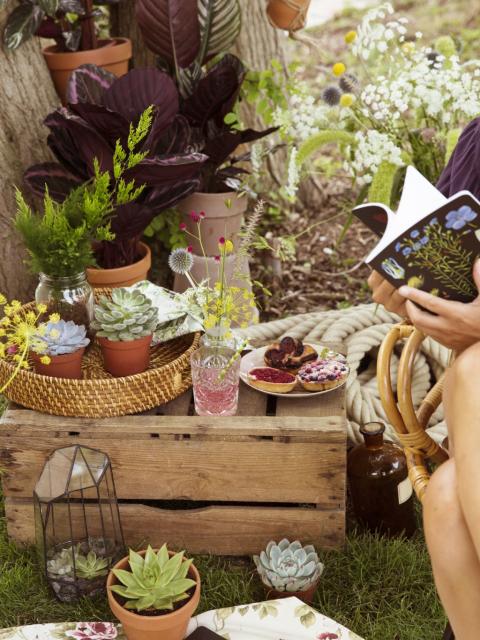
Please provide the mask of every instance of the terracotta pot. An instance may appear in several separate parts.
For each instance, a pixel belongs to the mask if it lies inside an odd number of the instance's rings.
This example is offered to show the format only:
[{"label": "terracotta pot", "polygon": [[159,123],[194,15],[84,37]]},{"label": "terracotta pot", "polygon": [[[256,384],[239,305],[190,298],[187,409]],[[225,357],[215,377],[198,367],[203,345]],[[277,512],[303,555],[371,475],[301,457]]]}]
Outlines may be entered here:
[{"label": "terracotta pot", "polygon": [[41,375],[59,378],[70,379],[81,379],[82,375],[81,362],[86,348],[82,348],[72,353],[56,356],[50,356],[51,362],[47,365],[40,362],[41,355],[35,353],[31,353],[31,357],[33,362],[35,371]]},{"label": "terracotta pot", "polygon": [[105,369],[115,377],[124,377],[144,372],[148,368],[150,359],[150,346],[152,339],[152,335],[130,341],[111,341],[107,338],[97,337],[98,342],[101,348]]},{"label": "terracotta pot", "polygon": [[267,13],[269,20],[274,27],[284,30],[291,31],[296,31],[304,28],[309,7],[311,0],[269,0],[267,7]]},{"label": "terracotta pot", "polygon": [[282,591],[278,591],[274,589],[268,588],[265,584],[264,587],[266,595],[268,600],[274,600],[292,597],[296,597],[307,604],[311,604],[312,602],[318,586],[318,581],[308,589],[304,591],[290,592]]},{"label": "terracotta pot", "polygon": [[105,269],[90,267],[86,269],[87,279],[91,286],[95,288],[113,288],[129,286],[146,279],[151,266],[151,250],[144,242],[139,242],[139,249],[143,256],[140,260],[130,265],[123,267],[109,269]]},{"label": "terracotta pot", "polygon": [[58,52],[56,44],[43,49],[43,54],[52,77],[57,92],[64,105],[66,102],[66,90],[71,73],[80,66],[87,63],[96,65],[119,76],[127,74],[129,62],[132,56],[132,42],[126,38],[115,38],[117,39],[100,41],[99,48],[85,51],[69,52]]},{"label": "terracotta pot", "polygon": [[[190,212],[205,212],[205,217],[201,223],[201,229],[203,248],[207,256],[215,256],[219,254],[218,240],[221,236],[230,239],[235,243],[237,235],[241,228],[243,217],[247,207],[247,197],[238,198],[234,191],[225,193],[194,193],[176,206],[182,215],[182,220],[187,226],[187,231],[198,236],[197,224],[191,219]],[[193,252],[200,256],[204,255],[199,242],[188,236],[188,242],[193,248]]]},{"label": "terracotta pot", "polygon": [[[197,608],[200,600],[201,582],[199,573],[195,566],[191,565],[189,573],[189,577],[197,582],[193,596],[180,608],[170,613],[158,616],[144,616],[124,609],[109,588],[118,582],[111,570],[108,576],[107,583],[107,591],[109,604],[113,613],[121,623],[128,640],[183,640],[190,619]],[[128,565],[128,557],[125,557],[112,568],[115,569],[126,569]],[[142,550],[141,555],[146,553]]]}]

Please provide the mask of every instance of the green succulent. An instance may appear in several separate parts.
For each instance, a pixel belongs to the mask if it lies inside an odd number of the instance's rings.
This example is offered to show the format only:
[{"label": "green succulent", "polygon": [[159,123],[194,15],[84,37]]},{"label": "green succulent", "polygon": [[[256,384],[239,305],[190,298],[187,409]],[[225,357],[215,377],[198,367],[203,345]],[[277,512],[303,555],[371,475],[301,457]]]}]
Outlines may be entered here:
[{"label": "green succulent", "polygon": [[138,290],[131,291],[125,288],[117,288],[112,291],[111,301],[103,295],[95,308],[95,321],[94,325],[97,330],[97,335],[116,342],[121,341],[132,341],[152,334],[157,326],[158,313],[151,300]]},{"label": "green succulent", "polygon": [[63,577],[64,576],[68,577],[73,576],[73,552],[72,548],[65,548],[55,554],[51,559],[47,560],[47,571],[48,575]]},{"label": "green succulent", "polygon": [[129,562],[130,570],[113,569],[113,573],[121,584],[110,586],[111,591],[126,599],[125,608],[138,611],[153,610],[173,610],[174,604],[188,598],[188,590],[195,586],[196,582],[186,577],[193,560],[184,559],[184,551],[170,556],[166,544],[156,553],[149,545],[144,557],[132,550],[129,553]]},{"label": "green succulent", "polygon": [[90,580],[99,577],[107,575],[110,565],[111,558],[98,557],[94,551],[90,551],[86,556],[76,551],[75,554],[75,561],[76,577]]}]

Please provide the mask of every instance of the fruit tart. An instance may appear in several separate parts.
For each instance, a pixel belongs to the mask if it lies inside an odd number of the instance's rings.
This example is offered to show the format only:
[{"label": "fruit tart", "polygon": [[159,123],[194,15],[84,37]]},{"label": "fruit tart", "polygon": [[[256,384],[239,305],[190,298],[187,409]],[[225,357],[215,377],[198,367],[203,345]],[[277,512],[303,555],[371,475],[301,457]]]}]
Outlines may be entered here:
[{"label": "fruit tart", "polygon": [[292,374],[275,368],[267,367],[256,367],[248,372],[248,379],[251,385],[263,391],[273,393],[288,393],[293,390],[297,383],[296,376]]},{"label": "fruit tart", "polygon": [[299,370],[297,379],[305,390],[310,391],[322,391],[335,388],[343,384],[348,376],[349,372],[349,368],[347,364],[338,360],[328,359],[320,359],[315,362],[307,363]]},{"label": "fruit tart", "polygon": [[270,345],[265,352],[264,359],[267,366],[273,368],[295,373],[307,362],[316,360],[318,357],[317,351],[310,345],[304,345],[301,340],[286,336],[280,342]]}]

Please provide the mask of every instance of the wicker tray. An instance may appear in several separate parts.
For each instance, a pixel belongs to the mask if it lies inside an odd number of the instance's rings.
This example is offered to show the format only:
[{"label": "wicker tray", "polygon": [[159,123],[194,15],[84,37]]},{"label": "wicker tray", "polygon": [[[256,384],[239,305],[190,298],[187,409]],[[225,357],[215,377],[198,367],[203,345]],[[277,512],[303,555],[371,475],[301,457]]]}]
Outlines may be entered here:
[{"label": "wicker tray", "polygon": [[[39,375],[32,370],[21,370],[3,394],[12,401],[30,409],[55,415],[75,417],[111,417],[138,413],[169,402],[184,392],[191,386],[190,355],[198,346],[199,334],[190,334],[159,345],[152,348],[149,369],[143,373],[117,379],[104,370],[100,347],[95,342],[87,349],[82,365],[84,378],[80,380],[71,380]],[[0,360],[0,387],[7,381],[13,370],[13,364]]]}]

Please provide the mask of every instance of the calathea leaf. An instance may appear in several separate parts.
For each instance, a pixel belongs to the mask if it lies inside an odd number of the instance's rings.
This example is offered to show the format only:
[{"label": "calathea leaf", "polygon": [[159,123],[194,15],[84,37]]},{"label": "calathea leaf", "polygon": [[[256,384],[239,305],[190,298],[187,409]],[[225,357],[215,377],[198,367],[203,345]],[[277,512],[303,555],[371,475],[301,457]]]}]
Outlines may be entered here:
[{"label": "calathea leaf", "polygon": [[218,53],[227,52],[235,42],[241,30],[241,10],[239,0],[198,0],[198,13],[200,25],[201,41],[201,64]]},{"label": "calathea leaf", "polygon": [[24,173],[24,179],[29,186],[33,193],[39,196],[43,196],[47,186],[50,195],[56,202],[62,202],[69,194],[74,189],[82,184],[82,180],[74,176],[67,170],[58,163],[43,163],[31,167]]},{"label": "calathea leaf", "polygon": [[59,5],[58,9],[63,13],[72,13],[78,15],[85,15],[85,8],[80,0],[59,0]]},{"label": "calathea leaf", "polygon": [[102,68],[92,64],[84,64],[72,72],[67,89],[67,103],[71,104],[80,102],[101,105],[103,104],[103,96],[105,92],[113,83],[117,79],[114,74]]},{"label": "calathea leaf", "polygon": [[136,18],[146,44],[148,48],[159,56],[164,61],[178,69],[187,67],[192,64],[197,57],[200,49],[200,30],[198,16],[197,0],[137,0],[135,5],[136,13]]},{"label": "calathea leaf", "polygon": [[80,26],[63,32],[62,34],[66,49],[69,51],[78,51],[80,44],[82,34]]},{"label": "calathea leaf", "polygon": [[5,27],[4,36],[4,41],[6,48],[12,50],[18,48],[24,42],[34,35],[41,23],[45,15],[44,11],[37,5],[30,2],[25,2],[16,7],[9,16]]}]

